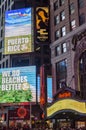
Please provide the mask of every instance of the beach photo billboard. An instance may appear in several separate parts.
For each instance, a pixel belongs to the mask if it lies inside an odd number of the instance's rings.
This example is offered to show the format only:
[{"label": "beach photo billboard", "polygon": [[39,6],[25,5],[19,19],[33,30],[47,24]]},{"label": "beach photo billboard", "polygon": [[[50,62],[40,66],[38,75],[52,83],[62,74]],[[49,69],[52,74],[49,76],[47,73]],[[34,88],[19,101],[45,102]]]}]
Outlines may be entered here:
[{"label": "beach photo billboard", "polygon": [[36,102],[36,66],[29,66],[27,67],[20,67],[8,68],[0,69],[0,103],[16,103],[31,102]]},{"label": "beach photo billboard", "polygon": [[22,8],[24,9],[20,9],[8,11],[5,12],[5,32],[4,47],[4,54],[15,54],[26,53],[34,51],[34,48],[32,40],[32,22],[33,24],[32,19],[32,8]]}]

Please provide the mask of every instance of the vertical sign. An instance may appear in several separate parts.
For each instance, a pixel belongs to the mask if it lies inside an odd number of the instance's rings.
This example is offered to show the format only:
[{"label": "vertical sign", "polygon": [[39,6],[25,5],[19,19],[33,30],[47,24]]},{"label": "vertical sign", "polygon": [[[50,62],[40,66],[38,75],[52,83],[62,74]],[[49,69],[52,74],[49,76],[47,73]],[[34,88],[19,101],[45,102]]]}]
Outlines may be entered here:
[{"label": "vertical sign", "polygon": [[46,82],[45,69],[43,64],[40,68],[40,105],[42,106],[46,104],[47,100],[47,95]]},{"label": "vertical sign", "polygon": [[36,10],[36,41],[39,42],[48,42],[49,40],[49,8],[47,7],[37,7]]},{"label": "vertical sign", "polygon": [[32,20],[31,8],[25,8],[21,9],[8,11],[5,13],[5,37],[4,52],[6,54],[13,54],[24,53],[31,52],[33,51],[33,47],[31,39],[32,35],[31,33],[32,33],[31,29],[33,28],[31,28],[32,22],[31,24]]}]

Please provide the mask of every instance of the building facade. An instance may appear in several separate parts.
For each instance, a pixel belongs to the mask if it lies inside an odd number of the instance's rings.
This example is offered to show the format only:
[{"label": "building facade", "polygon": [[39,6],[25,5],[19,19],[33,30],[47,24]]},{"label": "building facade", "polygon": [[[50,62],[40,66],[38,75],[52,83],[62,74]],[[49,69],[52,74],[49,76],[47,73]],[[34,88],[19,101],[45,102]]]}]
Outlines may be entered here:
[{"label": "building facade", "polygon": [[76,90],[80,92],[80,97],[82,97],[82,99],[86,99],[85,93],[86,89],[86,83],[85,79],[86,71],[85,69],[86,65],[86,57],[85,59],[86,53],[86,45],[85,41],[86,35],[85,36],[86,30],[85,32],[86,24],[86,15],[85,17],[86,11],[85,13],[86,5],[86,1],[84,0],[74,0],[70,1],[66,0],[56,0],[52,1],[52,0],[50,1],[51,11],[50,9],[51,18],[51,41],[51,46],[50,44],[51,52],[51,62],[52,66],[53,84],[53,95],[57,92],[59,88],[66,86]]},{"label": "building facade", "polygon": [[[50,49],[49,47],[50,41],[48,36],[48,40],[46,40],[46,41],[40,38],[41,39],[39,43],[39,41],[37,41],[37,37],[36,32],[37,32],[36,23],[36,17],[37,9],[40,8],[44,8],[45,12],[47,10],[49,9],[49,2],[45,0],[35,0],[37,1],[31,0],[1,0],[0,3],[0,21],[1,19],[0,26],[0,68],[5,68],[20,67],[32,66],[36,66],[36,76],[39,76],[40,72],[40,66],[44,64],[47,65],[47,64],[50,65],[51,62],[50,57]],[[5,15],[6,11],[19,10],[17,9],[29,8],[29,6],[32,10],[33,20],[32,18],[33,26],[32,24],[33,28],[32,29],[33,33],[32,42],[33,40],[34,51],[32,52],[23,53],[17,54],[19,53],[11,54],[5,54],[4,51],[5,45],[4,47],[5,39]],[[6,115],[6,119],[5,121],[6,125],[10,126],[10,123],[15,121],[14,120],[16,119],[16,121],[21,120],[20,117],[18,118],[17,110],[15,106],[15,105],[10,106],[9,104],[4,104],[2,103],[0,107],[0,115],[2,112]],[[17,104],[17,108],[24,107],[26,110],[27,106],[29,110],[31,106],[31,112],[35,114],[33,118],[36,117],[37,119],[41,117],[41,115],[39,115],[43,112],[40,109],[40,108],[39,104],[35,104],[38,102],[37,96],[39,95],[36,95],[36,102],[32,103],[32,106],[28,103],[25,107],[23,103],[22,105]],[[47,68],[47,74],[51,74],[50,66],[49,65]],[[27,115],[28,117],[29,122],[31,120],[30,115]],[[47,16],[49,21],[49,12],[47,11]],[[47,29],[48,29],[47,34],[49,33],[49,25]],[[46,34],[44,34],[44,37],[47,39],[46,36]],[[24,119],[24,116],[23,119],[24,121],[27,120],[27,118]],[[41,17],[40,19],[40,16],[38,20],[40,21]],[[38,93],[36,89],[36,94]],[[42,33],[44,33],[43,31],[42,29]],[[4,109],[4,110],[1,109],[5,108]],[[30,111],[29,112],[31,115]],[[39,15],[41,15],[40,13]],[[43,29],[45,29],[44,27]],[[14,118],[13,116],[14,114]],[[2,118],[1,116],[0,118]],[[37,83],[36,84],[37,86]]]},{"label": "building facade", "polygon": [[0,3],[0,22],[1,20],[0,25],[0,68],[5,68],[10,66],[10,56],[9,55],[5,55],[3,54],[4,42],[4,27],[5,13],[6,10],[11,10],[13,6],[14,2],[11,0],[1,0]]},{"label": "building facade", "polygon": [[[42,64],[49,64],[50,62],[50,54],[49,41],[40,43],[36,41],[36,14],[35,16],[36,11],[36,7],[45,7],[45,6],[49,7],[49,3],[47,0],[47,2],[42,0],[38,0],[36,1],[32,0],[32,1],[27,0],[23,0],[22,2],[19,0],[15,0],[11,1],[13,0],[7,1],[8,0],[4,0],[0,1],[0,7],[1,17],[0,15],[1,21],[1,27],[0,25],[1,31],[1,36],[0,40],[1,48],[1,57],[0,55],[1,59],[0,64],[1,68],[14,67],[26,66],[31,65],[36,65],[37,67],[38,75],[39,73],[39,69]],[[25,8],[28,8],[29,7],[33,8],[33,39],[31,39],[35,42],[33,43],[34,45],[34,52],[32,53],[23,54],[7,55],[4,54],[4,43],[5,29],[4,24],[5,26],[5,12],[8,10],[13,10]],[[48,71],[49,73],[49,70]]]},{"label": "building facade", "polygon": [[[57,129],[62,127],[67,129],[66,127],[76,128],[85,127],[86,127],[86,109],[85,105],[83,109],[80,104],[86,103],[86,94],[85,96],[86,90],[86,40],[86,11],[85,13],[86,7],[86,1],[84,0],[50,0],[50,15],[51,35],[51,46],[50,44],[51,52],[51,59],[52,71],[53,91],[53,100],[52,104],[47,107],[46,114],[47,119],[51,119],[54,125],[55,129],[57,128]],[[84,112],[80,111],[82,110],[82,108]]]}]

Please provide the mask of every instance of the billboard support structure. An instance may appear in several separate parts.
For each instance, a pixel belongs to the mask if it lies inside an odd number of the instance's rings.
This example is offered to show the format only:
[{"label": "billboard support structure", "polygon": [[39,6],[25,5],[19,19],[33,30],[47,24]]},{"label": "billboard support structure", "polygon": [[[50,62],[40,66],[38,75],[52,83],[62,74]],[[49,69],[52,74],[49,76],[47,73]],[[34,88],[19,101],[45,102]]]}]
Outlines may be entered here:
[{"label": "billboard support structure", "polygon": [[30,101],[30,128],[32,128],[32,105]]}]

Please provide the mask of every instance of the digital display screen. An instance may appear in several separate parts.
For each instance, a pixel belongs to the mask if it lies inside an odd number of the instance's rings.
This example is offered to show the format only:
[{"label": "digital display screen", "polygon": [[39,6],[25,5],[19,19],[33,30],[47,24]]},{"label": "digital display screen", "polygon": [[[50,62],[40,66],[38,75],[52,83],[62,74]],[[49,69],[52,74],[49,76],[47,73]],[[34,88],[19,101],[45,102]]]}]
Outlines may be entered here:
[{"label": "digital display screen", "polygon": [[14,103],[29,102],[29,101],[32,102],[36,102],[36,67],[34,66],[30,66],[26,67],[20,67],[8,68],[0,69],[0,103]]},{"label": "digital display screen", "polygon": [[37,7],[36,10],[36,40],[38,43],[42,43],[49,42],[49,8],[47,7]]},{"label": "digital display screen", "polygon": [[34,50],[32,40],[32,30],[31,32],[32,28],[32,9],[30,8],[25,8],[21,9],[8,11],[6,11],[5,16],[5,39],[4,50],[4,54],[14,54],[23,53],[32,52]]},{"label": "digital display screen", "polygon": [[[47,77],[47,102],[50,103],[51,103],[53,99],[52,92],[52,77]],[[40,101],[40,77],[38,75],[37,79],[37,83],[38,89],[37,87],[38,92],[37,90],[38,94],[38,101]]]}]

